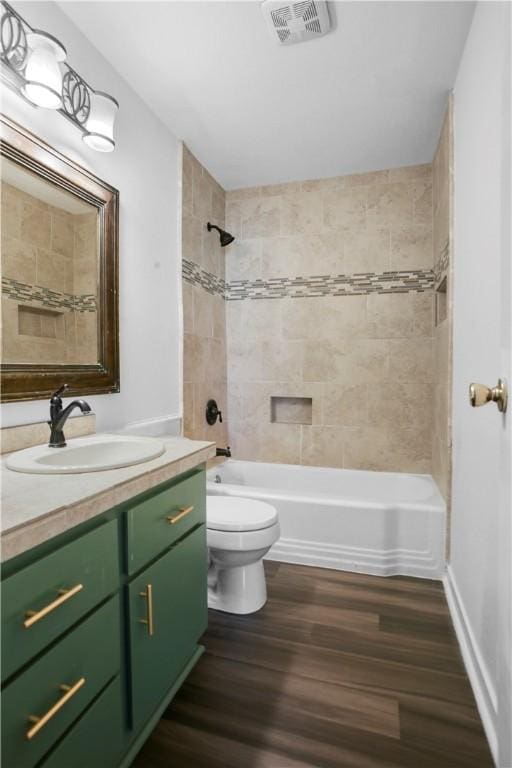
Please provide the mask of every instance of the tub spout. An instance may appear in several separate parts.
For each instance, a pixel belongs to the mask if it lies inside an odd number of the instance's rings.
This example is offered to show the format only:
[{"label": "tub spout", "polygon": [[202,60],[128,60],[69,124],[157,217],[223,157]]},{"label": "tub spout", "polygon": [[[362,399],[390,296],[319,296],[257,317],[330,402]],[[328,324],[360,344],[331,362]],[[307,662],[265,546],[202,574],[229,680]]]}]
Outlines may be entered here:
[{"label": "tub spout", "polygon": [[216,456],[222,456],[230,458],[231,456],[230,446],[227,446],[227,448],[221,448],[217,447],[216,450]]}]

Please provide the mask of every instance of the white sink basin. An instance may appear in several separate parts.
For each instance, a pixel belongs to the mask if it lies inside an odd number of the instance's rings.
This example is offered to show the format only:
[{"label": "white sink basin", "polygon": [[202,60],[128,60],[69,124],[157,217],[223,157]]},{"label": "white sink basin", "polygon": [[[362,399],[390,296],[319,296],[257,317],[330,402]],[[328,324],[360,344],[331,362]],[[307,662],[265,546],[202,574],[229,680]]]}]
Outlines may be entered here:
[{"label": "white sink basin", "polygon": [[38,446],[19,451],[9,456],[6,462],[7,468],[23,473],[54,474],[87,473],[119,468],[146,462],[158,457],[164,453],[165,447],[162,442],[155,438],[104,434],[69,440],[67,446],[62,448],[51,448],[47,446]]}]

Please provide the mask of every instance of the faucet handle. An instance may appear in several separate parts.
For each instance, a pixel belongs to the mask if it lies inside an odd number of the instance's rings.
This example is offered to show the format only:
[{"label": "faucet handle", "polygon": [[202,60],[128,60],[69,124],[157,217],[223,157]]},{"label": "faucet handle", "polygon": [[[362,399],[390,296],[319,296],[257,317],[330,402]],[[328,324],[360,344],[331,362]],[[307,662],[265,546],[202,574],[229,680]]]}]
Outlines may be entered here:
[{"label": "faucet handle", "polygon": [[69,387],[69,385],[65,383],[59,389],[54,392],[51,398],[52,403],[54,401],[60,400],[62,395]]}]

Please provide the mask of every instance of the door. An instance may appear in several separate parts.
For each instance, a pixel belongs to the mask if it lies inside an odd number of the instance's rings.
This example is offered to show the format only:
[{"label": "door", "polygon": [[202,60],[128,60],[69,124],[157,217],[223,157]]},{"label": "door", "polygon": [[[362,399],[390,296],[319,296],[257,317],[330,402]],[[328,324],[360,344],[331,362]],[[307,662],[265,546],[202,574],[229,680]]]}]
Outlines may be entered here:
[{"label": "door", "polygon": [[485,730],[497,765],[504,768],[512,766],[511,716],[512,712],[511,631],[512,578],[511,573],[511,430],[512,406],[503,414],[493,401],[482,407],[470,407],[467,390],[472,381],[495,387],[500,377],[512,385],[511,360],[511,308],[510,77],[510,3],[478,3],[454,90],[454,278],[453,379],[453,468],[451,546],[448,579],[457,602],[466,662]]},{"label": "door", "polygon": [[175,682],[183,668],[196,651],[198,641],[207,627],[207,595],[206,572],[207,568],[206,527],[202,524],[129,584],[130,635],[133,721],[136,730],[150,717]]}]

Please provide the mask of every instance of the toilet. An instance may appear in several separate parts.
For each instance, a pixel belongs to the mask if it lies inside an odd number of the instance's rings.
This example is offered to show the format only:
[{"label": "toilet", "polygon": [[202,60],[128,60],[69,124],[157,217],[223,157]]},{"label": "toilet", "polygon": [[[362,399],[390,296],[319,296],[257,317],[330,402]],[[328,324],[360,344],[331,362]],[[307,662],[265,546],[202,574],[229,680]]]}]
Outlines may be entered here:
[{"label": "toilet", "polygon": [[262,608],[267,598],[265,575],[262,561],[264,556],[280,536],[280,528],[276,509],[268,503],[246,498],[211,495],[207,497],[207,542],[209,554],[208,587],[208,607],[234,614],[250,614]]}]

